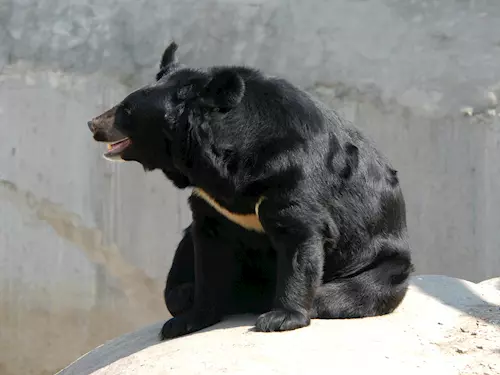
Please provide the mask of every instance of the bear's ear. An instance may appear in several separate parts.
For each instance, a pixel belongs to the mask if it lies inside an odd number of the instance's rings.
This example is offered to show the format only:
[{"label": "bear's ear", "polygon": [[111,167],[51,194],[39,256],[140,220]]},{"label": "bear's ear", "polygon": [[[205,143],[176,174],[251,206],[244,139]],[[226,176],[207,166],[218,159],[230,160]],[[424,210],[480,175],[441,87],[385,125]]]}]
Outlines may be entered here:
[{"label": "bear's ear", "polygon": [[156,80],[158,80],[164,75],[168,73],[177,63],[176,53],[178,46],[173,40],[168,47],[164,51],[159,67],[160,69],[156,76]]},{"label": "bear's ear", "polygon": [[229,69],[224,69],[215,72],[208,83],[204,88],[200,96],[204,104],[213,108],[230,109],[238,105],[241,101],[244,95],[245,89],[245,84],[241,76],[235,72]]}]

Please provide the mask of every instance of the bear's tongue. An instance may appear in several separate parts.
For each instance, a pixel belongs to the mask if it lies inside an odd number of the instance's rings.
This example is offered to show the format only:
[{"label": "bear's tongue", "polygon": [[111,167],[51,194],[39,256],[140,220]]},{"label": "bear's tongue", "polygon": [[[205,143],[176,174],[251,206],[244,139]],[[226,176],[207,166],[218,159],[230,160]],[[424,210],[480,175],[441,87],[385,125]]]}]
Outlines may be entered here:
[{"label": "bear's tongue", "polygon": [[108,150],[106,154],[107,155],[113,155],[117,154],[121,152],[127,147],[131,144],[130,138],[126,138],[115,143],[107,144],[107,148]]}]

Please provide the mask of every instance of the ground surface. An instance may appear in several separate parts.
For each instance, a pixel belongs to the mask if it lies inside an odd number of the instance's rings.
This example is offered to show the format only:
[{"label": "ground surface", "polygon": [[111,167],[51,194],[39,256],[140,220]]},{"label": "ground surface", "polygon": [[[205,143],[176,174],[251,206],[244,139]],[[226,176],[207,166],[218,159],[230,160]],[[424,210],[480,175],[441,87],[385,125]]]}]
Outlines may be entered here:
[{"label": "ground surface", "polygon": [[394,374],[485,375],[500,375],[500,278],[477,284],[442,276],[415,276],[405,301],[395,313],[382,317],[353,320],[314,321],[310,327],[290,332],[271,334],[252,332],[254,317],[234,317],[206,331],[159,344],[157,337],[162,322],[118,338],[96,349],[61,371],[58,375],[109,374],[225,374],[270,374],[343,373],[355,374],[374,373]]}]

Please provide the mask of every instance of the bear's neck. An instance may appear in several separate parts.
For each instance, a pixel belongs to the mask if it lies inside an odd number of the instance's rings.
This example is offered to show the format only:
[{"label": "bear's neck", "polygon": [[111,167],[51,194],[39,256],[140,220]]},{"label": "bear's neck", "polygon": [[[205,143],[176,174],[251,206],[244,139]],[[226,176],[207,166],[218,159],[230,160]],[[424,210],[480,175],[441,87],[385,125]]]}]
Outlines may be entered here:
[{"label": "bear's neck", "polygon": [[232,212],[222,205],[215,199],[205,191],[200,188],[193,188],[193,195],[202,198],[206,202],[219,213],[234,223],[248,230],[251,230],[262,233],[264,232],[262,225],[259,218],[259,207],[264,197],[260,197],[257,201],[254,206],[254,212],[246,214]]}]

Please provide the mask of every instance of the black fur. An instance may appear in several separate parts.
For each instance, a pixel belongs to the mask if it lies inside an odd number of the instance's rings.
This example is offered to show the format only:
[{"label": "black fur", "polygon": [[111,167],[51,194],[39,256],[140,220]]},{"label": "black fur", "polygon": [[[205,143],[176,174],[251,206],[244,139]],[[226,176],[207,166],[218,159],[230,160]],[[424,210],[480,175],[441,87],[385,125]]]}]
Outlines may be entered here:
[{"label": "black fur", "polygon": [[162,338],[172,338],[200,330],[219,321],[228,314],[250,312],[259,314],[255,328],[259,331],[282,331],[307,326],[312,318],[358,318],[390,313],[399,305],[405,295],[409,276],[413,270],[407,237],[405,204],[396,173],[389,163],[365,137],[336,114],[284,79],[267,77],[257,70],[244,67],[216,67],[203,71],[180,66],[175,59],[176,45],[171,45],[164,54],[156,82],[132,93],[119,104],[90,123],[96,141],[109,142],[128,136],[132,143],[121,154],[122,159],[138,161],[146,170],[161,169],[178,188],[200,187],[222,206],[235,213],[252,214],[260,197],[264,197],[259,209],[259,218],[266,233],[244,229],[221,215],[204,200],[193,194],[189,200],[194,218],[177,249],[165,288],[165,303],[174,317],[164,324]]}]

